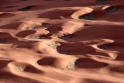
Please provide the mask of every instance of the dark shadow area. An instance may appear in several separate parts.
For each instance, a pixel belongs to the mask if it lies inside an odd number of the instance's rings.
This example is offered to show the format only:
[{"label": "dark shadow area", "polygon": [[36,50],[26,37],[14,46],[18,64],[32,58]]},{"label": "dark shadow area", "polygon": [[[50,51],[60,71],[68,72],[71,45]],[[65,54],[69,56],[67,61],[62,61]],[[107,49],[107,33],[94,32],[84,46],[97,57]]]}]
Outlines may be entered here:
[{"label": "dark shadow area", "polygon": [[8,42],[6,40],[2,39],[0,39],[0,43],[3,43]]},{"label": "dark shadow area", "polygon": [[106,0],[96,0],[96,4],[99,5],[103,5],[108,1]]},{"label": "dark shadow area", "polygon": [[[1,6],[0,11],[5,12],[9,12],[22,11],[22,12],[27,11],[33,11],[45,9],[46,9],[50,8],[48,7],[47,6],[43,4],[39,5],[39,2],[38,5],[34,5],[36,4],[32,5],[34,4],[30,5],[19,5],[24,3],[25,4],[29,3],[25,1],[22,1],[18,0],[20,1],[16,1],[10,2],[12,1],[8,2],[4,2],[4,6],[3,4],[2,7]],[[33,1],[31,2],[33,3]],[[18,5],[17,6],[17,4],[18,4]]]},{"label": "dark shadow area", "polygon": [[22,8],[18,9],[18,11],[27,11],[33,8],[33,6],[29,6]]},{"label": "dark shadow area", "polygon": [[100,6],[105,5],[119,5],[124,4],[124,1],[121,1],[121,2],[117,0],[95,0],[94,4],[95,3],[94,5],[102,5]]},{"label": "dark shadow area", "polygon": [[2,13],[4,14],[0,14],[0,18],[5,18],[14,17],[15,15],[16,14],[6,13]]},{"label": "dark shadow area", "polygon": [[12,44],[15,45],[16,48],[23,48],[32,49],[34,43],[39,42],[37,41],[19,41]]},{"label": "dark shadow area", "polygon": [[70,16],[75,12],[77,11],[75,10],[64,10],[56,9],[56,10],[43,13],[42,14],[38,14],[38,18],[45,18],[56,19],[60,19],[61,17],[59,16],[62,16],[66,18],[70,18],[68,17]]},{"label": "dark shadow area", "polygon": [[72,40],[70,41],[73,41],[73,37],[75,39],[76,37],[76,41],[83,41],[87,39],[88,41],[88,39],[92,39],[93,37],[94,41],[96,39],[108,39],[115,40],[119,38],[117,37],[122,37],[123,35],[124,27],[123,29],[124,26],[109,25],[101,25],[97,26],[90,26],[83,29],[74,33],[73,36]]},{"label": "dark shadow area", "polygon": [[110,68],[110,71],[112,72],[121,73],[119,74],[124,74],[124,65],[120,66],[118,66]]},{"label": "dark shadow area", "polygon": [[43,73],[43,72],[37,69],[31,65],[28,65],[24,71],[26,72],[37,73]]},{"label": "dark shadow area", "polygon": [[123,21],[124,21],[124,19],[122,19],[123,17],[124,11],[123,13],[124,6],[122,5],[113,5],[103,10],[94,10],[94,11],[84,15],[82,15],[78,18],[81,20],[81,19],[86,20],[96,20],[94,21],[100,20],[111,21],[114,22],[112,21],[116,22],[120,21],[118,22]]},{"label": "dark shadow area", "polygon": [[[115,80],[111,81],[99,80],[93,79],[85,79],[85,82],[88,83],[118,83],[116,82],[113,81]],[[119,83],[121,82],[117,82]]]},{"label": "dark shadow area", "polygon": [[100,49],[104,49],[102,50],[112,48],[112,44],[114,43],[106,43],[104,44],[96,46]]},{"label": "dark shadow area", "polygon": [[119,54],[115,60],[122,61],[124,61],[124,53],[122,52],[123,53],[119,53]]},{"label": "dark shadow area", "polygon": [[[51,39],[50,34],[43,34],[39,35],[30,35],[28,36],[27,34],[27,38],[30,39]],[[22,35],[21,34],[21,36],[22,36]]]},{"label": "dark shadow area", "polygon": [[65,40],[67,40],[71,39],[73,35],[71,34],[63,34],[62,36],[58,36],[58,38]]},{"label": "dark shadow area", "polygon": [[70,0],[62,0],[65,1],[72,1]]},{"label": "dark shadow area", "polygon": [[63,23],[60,23],[56,24],[51,24],[53,25],[49,27],[45,30],[47,30],[51,33],[48,34],[49,37],[54,34],[59,32],[62,31],[62,26],[61,28],[62,24]]},{"label": "dark shadow area", "polygon": [[41,59],[37,61],[38,64],[44,66],[49,66],[54,65],[54,64],[56,60],[54,57],[48,57]]},{"label": "dark shadow area", "polygon": [[[86,7],[86,6],[91,6],[94,5],[95,1],[94,0],[86,1],[86,0],[76,0],[76,1],[75,0],[62,0],[62,3],[61,4],[55,4],[55,5],[52,5],[52,7],[56,8],[55,7],[63,7],[64,4],[64,7],[80,7],[80,6],[83,6]],[[59,1],[58,1],[59,2]],[[51,7],[51,6],[50,6]]]},{"label": "dark shadow area", "polygon": [[8,64],[9,63],[13,61],[11,60],[0,60],[0,69],[1,69],[7,66]]},{"label": "dark shadow area", "polygon": [[94,10],[94,11],[90,13],[93,14],[95,19],[93,20],[107,20],[109,18],[106,18],[107,14],[103,11],[98,11]]},{"label": "dark shadow area", "polygon": [[63,50],[57,50],[58,53],[63,54],[68,54],[68,52]]},{"label": "dark shadow area", "polygon": [[22,1],[28,1],[26,0],[19,0]]},{"label": "dark shadow area", "polygon": [[5,73],[0,73],[1,77],[0,75],[0,82],[5,83],[25,83],[23,82],[30,83],[42,83],[44,82],[39,82],[39,81],[27,78],[22,77],[9,73],[3,72]]},{"label": "dark shadow area", "polygon": [[94,68],[101,67],[99,68],[104,67],[105,67],[109,65],[110,64],[108,64],[104,62],[99,62],[89,58],[80,58],[75,61],[77,62],[75,66],[78,68]]},{"label": "dark shadow area", "polygon": [[110,43],[110,44],[106,46],[106,45],[105,43],[105,47],[100,48],[102,47],[99,48],[110,51],[115,51],[120,52],[116,54],[118,54],[115,60],[116,61],[124,61],[124,56],[123,51],[124,45],[122,44],[124,39],[122,38],[118,38],[114,40],[114,43]]},{"label": "dark shadow area", "polygon": [[[69,54],[81,55],[79,54],[83,55],[81,54],[85,55],[89,53],[94,55],[95,53],[95,55],[108,56],[107,54],[96,52],[97,51],[93,48],[89,46],[85,46],[87,45],[91,45],[101,43],[104,41],[101,39],[109,39],[114,41],[113,43],[106,45],[107,44],[98,47],[98,48],[103,49],[109,51],[115,51],[120,52],[119,55],[120,56],[117,56],[116,60],[124,60],[123,57],[124,57],[123,54],[123,50],[122,50],[124,47],[123,43],[124,39],[123,38],[124,34],[123,33],[124,29],[123,26],[109,25],[103,25],[99,26],[90,26],[86,28],[84,27],[86,29],[83,29],[74,33],[72,38],[69,40],[67,41],[70,42],[77,42],[72,44],[61,43],[61,46],[57,47],[59,51],[60,50],[70,53]],[[92,41],[92,42],[88,43],[86,45],[82,43],[78,43],[77,41]],[[93,41],[93,40],[98,40],[102,42],[94,42]]]},{"label": "dark shadow area", "polygon": [[95,20],[96,18],[96,17],[93,13],[89,13],[84,15],[79,16],[79,19],[90,20]]},{"label": "dark shadow area", "polygon": [[75,65],[80,64],[82,62],[78,59],[77,58],[74,62]]},{"label": "dark shadow area", "polygon": [[113,13],[118,13],[119,15],[119,13],[123,14],[124,13],[123,8],[124,10],[124,4],[123,6],[124,2],[123,0],[121,3],[120,1],[120,4],[113,5],[108,8],[112,8],[110,7],[114,8],[113,7],[117,7],[117,9],[115,8],[117,10]]},{"label": "dark shadow area", "polygon": [[15,35],[18,37],[25,37],[32,34],[35,34],[37,32],[34,30],[23,30],[25,31],[21,31]]},{"label": "dark shadow area", "polygon": [[[65,54],[73,55],[77,56],[75,55],[84,55],[82,56],[86,55],[85,56],[88,54],[95,55],[99,55],[109,57],[106,53],[96,52],[96,50],[90,46],[86,46],[85,44],[78,42],[72,44],[62,43],[60,44],[62,45],[57,47],[58,53]],[[61,53],[61,52],[62,52],[63,53]]]},{"label": "dark shadow area", "polygon": [[[7,10],[2,8],[0,10],[3,12],[17,11],[18,10],[25,11],[29,10],[27,11],[33,11],[45,9],[53,8],[57,8],[61,7],[59,8],[66,7],[81,7],[79,6],[83,7],[82,6],[86,7],[96,5],[111,5],[109,4],[114,5],[119,4],[119,5],[124,3],[122,3],[123,1],[120,2],[116,0],[111,1],[113,0],[89,0],[91,1],[87,0],[89,1],[83,0],[75,0],[77,1],[73,0],[57,0],[59,1],[53,0],[41,0],[41,3],[40,0],[36,2],[38,3],[38,5],[34,4],[36,5],[27,5],[27,7],[29,8],[24,7],[17,9],[8,10],[10,9]],[[8,1],[3,0],[1,1],[2,5],[1,3],[2,6],[7,4],[11,4],[10,5],[14,3],[16,7],[17,6],[20,6],[20,2],[22,5],[22,3],[26,3],[25,4],[29,1],[31,0],[24,0],[20,1],[22,0]],[[61,1],[61,4],[51,4],[54,3],[60,3]],[[29,6],[33,6],[33,8],[28,7]],[[33,1],[32,2],[33,4]],[[42,4],[39,4],[40,3]]]},{"label": "dark shadow area", "polygon": [[[64,7],[62,6],[67,7],[73,7],[86,6],[90,6],[94,5],[94,0],[89,0],[91,1],[82,0],[86,3],[82,3],[82,1],[80,0],[75,1],[73,0],[69,1],[71,0],[61,0],[63,1],[57,0],[59,1],[53,0],[41,0],[41,3],[40,1],[40,0],[36,2],[39,4],[40,3],[42,4],[40,5],[29,5],[35,7],[31,9],[32,10],[33,9],[34,11],[43,9],[48,8],[46,9],[51,8]],[[26,3],[31,0],[25,0],[27,1],[23,0],[15,0],[9,1],[3,0],[0,2],[4,3],[1,5],[11,4],[12,4],[12,3],[20,6],[20,3]],[[60,3],[61,1],[61,4],[51,4],[54,3]],[[7,10],[6,12],[10,11],[11,10]],[[6,10],[2,10],[2,12],[4,11]],[[33,3],[33,2],[34,1],[30,2]]]},{"label": "dark shadow area", "polygon": [[46,1],[56,1],[54,0],[43,0]]},{"label": "dark shadow area", "polygon": [[105,9],[105,12],[108,13],[112,13],[116,11],[117,9],[118,11],[118,7],[114,6],[110,6],[109,8]]},{"label": "dark shadow area", "polygon": [[37,53],[42,54],[44,52],[38,51],[36,51]]},{"label": "dark shadow area", "polygon": [[[67,33],[59,34],[59,32],[62,32],[63,31],[63,28],[61,26],[63,26],[63,24],[62,23],[58,23],[58,24],[49,24],[49,23],[43,23],[41,27],[48,27],[47,29],[44,29],[50,32],[50,33],[47,34],[45,35],[38,35],[40,37],[41,36],[41,37],[44,37],[43,39],[51,39],[51,36],[54,36],[55,37],[55,36],[61,39],[68,40],[72,38],[73,34],[66,34]],[[63,36],[59,36],[59,35],[63,35]],[[40,28],[39,28],[40,29]],[[33,35],[32,35],[33,36]],[[40,38],[39,39],[40,39]],[[41,39],[42,39],[42,38]]]},{"label": "dark shadow area", "polygon": [[32,44],[36,43],[38,41],[20,41],[16,38],[14,38],[11,34],[4,32],[0,32],[0,39],[7,41],[3,43],[0,43],[1,44],[14,44],[12,45],[18,48],[28,48],[30,49],[34,46]]},{"label": "dark shadow area", "polygon": [[106,20],[104,21],[108,20],[106,21],[111,21],[114,22],[112,21],[116,22],[120,21],[118,22],[123,21],[124,21],[124,19],[122,19],[123,17],[124,12],[122,12],[122,9],[124,9],[124,7],[119,5],[114,5],[116,6],[111,6],[102,11],[97,11],[95,10],[91,13],[94,14],[95,18],[94,20]]},{"label": "dark shadow area", "polygon": [[13,23],[1,26],[0,25],[0,29],[17,29],[21,23],[22,22],[16,22],[18,23]]},{"label": "dark shadow area", "polygon": [[[113,21],[111,22],[115,21],[114,22],[120,21],[124,21],[122,18],[124,13],[106,13],[103,11],[93,11],[93,12],[80,16],[79,19],[90,20],[95,20],[95,21],[100,20],[104,20],[107,21],[105,20],[109,21]],[[107,11],[107,10],[106,9],[106,11]],[[115,10],[115,12],[116,12],[116,11]]]},{"label": "dark shadow area", "polygon": [[12,8],[17,6],[5,6],[7,7],[3,7],[6,8]]},{"label": "dark shadow area", "polygon": [[1,43],[4,44],[8,44],[13,43],[18,41],[18,39],[13,37],[10,33],[2,32],[0,32],[0,39],[6,41]]},{"label": "dark shadow area", "polygon": [[48,27],[52,26],[52,24],[46,23],[42,23],[42,27]]},{"label": "dark shadow area", "polygon": [[[18,0],[12,0],[11,1],[9,0],[9,1],[8,0],[6,1],[6,0],[0,0],[2,2],[5,4],[5,3],[9,3],[9,2],[17,2]],[[20,1],[20,0],[19,0]]]}]

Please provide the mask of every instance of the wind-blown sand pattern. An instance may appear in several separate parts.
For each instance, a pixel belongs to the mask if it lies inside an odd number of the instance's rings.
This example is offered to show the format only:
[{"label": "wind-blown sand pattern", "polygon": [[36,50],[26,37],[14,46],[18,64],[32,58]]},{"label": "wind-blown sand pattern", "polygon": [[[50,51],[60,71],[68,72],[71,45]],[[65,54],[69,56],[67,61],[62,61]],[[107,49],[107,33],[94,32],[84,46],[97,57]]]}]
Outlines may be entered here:
[{"label": "wind-blown sand pattern", "polygon": [[0,0],[0,83],[124,83],[124,24],[124,1],[122,0],[63,0]]}]

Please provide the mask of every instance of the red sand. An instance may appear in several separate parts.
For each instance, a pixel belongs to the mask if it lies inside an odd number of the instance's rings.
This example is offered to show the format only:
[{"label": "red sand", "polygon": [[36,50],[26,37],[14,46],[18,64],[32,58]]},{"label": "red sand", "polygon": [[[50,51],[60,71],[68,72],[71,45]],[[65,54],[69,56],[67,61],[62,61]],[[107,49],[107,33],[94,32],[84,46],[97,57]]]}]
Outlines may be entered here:
[{"label": "red sand", "polygon": [[[28,0],[24,1],[18,0],[0,0],[0,83],[124,83],[124,49],[123,51],[124,45],[124,0],[107,0],[103,5],[97,4],[96,0],[36,0]],[[86,17],[82,17],[87,19],[81,19],[82,15],[87,15]],[[88,13],[92,13],[93,15],[89,14],[88,18]],[[112,10],[112,6],[114,6]]]}]

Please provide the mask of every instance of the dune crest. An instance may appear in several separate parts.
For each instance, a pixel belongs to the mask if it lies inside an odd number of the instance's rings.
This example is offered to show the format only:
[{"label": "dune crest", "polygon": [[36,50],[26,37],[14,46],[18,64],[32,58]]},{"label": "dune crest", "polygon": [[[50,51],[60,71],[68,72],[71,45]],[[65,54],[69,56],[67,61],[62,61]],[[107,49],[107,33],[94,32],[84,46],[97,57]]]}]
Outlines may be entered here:
[{"label": "dune crest", "polygon": [[62,0],[0,0],[0,83],[124,83],[124,49],[123,51],[124,45],[124,13],[124,1],[122,0]]}]

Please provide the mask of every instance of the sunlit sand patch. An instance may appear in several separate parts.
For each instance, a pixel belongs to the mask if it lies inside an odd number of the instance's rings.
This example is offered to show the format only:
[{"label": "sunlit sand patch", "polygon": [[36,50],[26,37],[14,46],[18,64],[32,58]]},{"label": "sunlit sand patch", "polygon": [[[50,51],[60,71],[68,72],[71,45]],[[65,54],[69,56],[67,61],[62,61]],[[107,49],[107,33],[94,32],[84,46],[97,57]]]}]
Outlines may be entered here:
[{"label": "sunlit sand patch", "polygon": [[75,65],[79,63],[81,63],[77,60],[72,60],[74,61],[70,61],[66,67],[61,70],[75,69]]},{"label": "sunlit sand patch", "polygon": [[37,26],[26,26],[28,27],[24,27],[24,30],[33,29]]},{"label": "sunlit sand patch", "polygon": [[29,30],[35,29],[40,27],[40,26],[43,24],[37,21],[27,21],[23,22],[23,23],[19,25],[18,29]]},{"label": "sunlit sand patch", "polygon": [[104,11],[106,9],[110,7],[110,5],[105,5],[107,6],[104,6],[100,9]]},{"label": "sunlit sand patch", "polygon": [[74,69],[74,64],[75,66],[74,62],[70,62],[67,66],[66,69]]},{"label": "sunlit sand patch", "polygon": [[118,59],[116,58],[119,57],[119,52],[111,52],[109,53],[108,53],[110,57],[114,60]]},{"label": "sunlit sand patch", "polygon": [[20,71],[24,71],[25,70],[27,65],[23,63],[17,62],[11,62],[13,63],[9,63],[8,66],[9,66],[11,70]]},{"label": "sunlit sand patch", "polygon": [[46,38],[42,35],[40,36],[28,36],[25,38],[34,39],[42,39]]},{"label": "sunlit sand patch", "polygon": [[57,46],[60,46],[60,44],[54,41],[48,41],[46,44],[56,50],[57,50]]},{"label": "sunlit sand patch", "polygon": [[78,16],[72,16],[72,18],[76,19],[80,19],[79,18]]},{"label": "sunlit sand patch", "polygon": [[100,69],[100,73],[105,74],[109,74],[109,70],[104,68],[102,69]]},{"label": "sunlit sand patch", "polygon": [[115,59],[120,55],[118,53],[114,53],[113,56],[114,60]]},{"label": "sunlit sand patch", "polygon": [[23,71],[25,68],[25,66],[17,65],[16,65],[14,69],[18,71]]},{"label": "sunlit sand patch", "polygon": [[80,16],[83,15],[90,13],[94,10],[93,9],[88,7],[85,7],[83,8],[79,10],[78,10],[71,15],[71,17],[75,19],[79,19]]},{"label": "sunlit sand patch", "polygon": [[26,30],[30,30],[35,29],[41,27],[38,25],[32,25],[25,27],[22,29]]},{"label": "sunlit sand patch", "polygon": [[[1,30],[0,39],[0,82],[7,83],[109,83],[110,79],[113,82],[123,82],[124,72],[124,68],[123,61],[124,63],[123,49],[124,45],[123,44],[123,30],[124,32],[123,25],[124,25],[123,21],[123,1],[115,0],[0,0],[1,5],[0,6],[0,32]],[[12,35],[14,37],[10,37],[8,34]],[[105,33],[102,33],[102,30],[105,31]],[[11,59],[13,61],[7,61]],[[43,70],[44,74],[41,73]],[[12,38],[16,38],[16,40]]]},{"label": "sunlit sand patch", "polygon": [[74,30],[75,31],[81,28],[79,27],[81,26],[76,25],[78,26],[76,26],[73,28]]},{"label": "sunlit sand patch", "polygon": [[62,25],[63,37],[64,35],[67,36],[65,35],[73,36],[71,35],[78,31],[82,29],[84,27],[84,23],[80,22],[79,22],[75,20],[76,21],[68,21]]},{"label": "sunlit sand patch", "polygon": [[32,65],[24,62],[12,62],[8,64],[8,66],[12,72],[16,72],[17,73],[21,72],[26,73],[24,72],[30,73],[28,72],[33,73],[39,73],[37,74],[43,73],[43,72],[39,70]]}]

